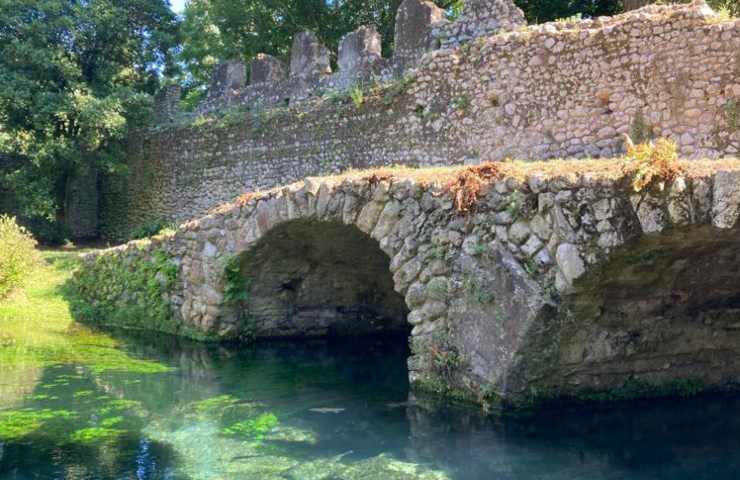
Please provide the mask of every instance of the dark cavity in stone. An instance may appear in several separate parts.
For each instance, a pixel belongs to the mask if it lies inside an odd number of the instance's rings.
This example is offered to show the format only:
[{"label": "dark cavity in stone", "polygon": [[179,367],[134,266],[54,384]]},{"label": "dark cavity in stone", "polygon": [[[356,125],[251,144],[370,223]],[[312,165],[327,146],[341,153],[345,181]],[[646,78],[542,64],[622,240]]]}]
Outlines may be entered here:
[{"label": "dark cavity in stone", "polygon": [[277,226],[260,239],[254,247],[244,254],[240,271],[249,279],[250,291],[244,306],[247,323],[258,337],[352,336],[387,334],[409,335],[409,326],[406,320],[408,310],[402,296],[394,291],[388,256],[380,249],[376,241],[355,227],[336,222],[297,220]]}]

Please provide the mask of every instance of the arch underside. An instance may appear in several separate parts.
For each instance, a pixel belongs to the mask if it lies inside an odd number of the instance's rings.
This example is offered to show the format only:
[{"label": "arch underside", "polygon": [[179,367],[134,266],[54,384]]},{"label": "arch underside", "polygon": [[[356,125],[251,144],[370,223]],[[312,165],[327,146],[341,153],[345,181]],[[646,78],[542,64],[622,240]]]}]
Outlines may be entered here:
[{"label": "arch underside", "polygon": [[631,379],[657,385],[688,381],[707,387],[740,383],[740,230],[717,230],[705,225],[684,230],[675,229],[656,235],[647,235],[615,252],[604,266],[577,281],[573,292],[564,298],[561,324],[557,370],[552,377],[562,384],[562,390],[615,388]]},{"label": "arch underside", "polygon": [[409,334],[406,318],[408,311],[402,296],[395,292],[387,255],[382,252],[375,241],[354,226],[335,222],[308,220],[295,220],[276,226],[265,234],[255,245],[242,255],[241,270],[249,286],[248,298],[241,307],[245,325],[258,337],[356,336],[378,334]]}]

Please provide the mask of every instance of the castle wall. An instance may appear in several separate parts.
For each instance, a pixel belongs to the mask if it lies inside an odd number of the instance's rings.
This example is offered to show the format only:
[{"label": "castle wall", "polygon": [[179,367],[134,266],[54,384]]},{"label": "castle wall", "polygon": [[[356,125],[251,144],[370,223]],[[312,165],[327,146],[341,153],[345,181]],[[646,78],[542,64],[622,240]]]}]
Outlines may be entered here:
[{"label": "castle wall", "polygon": [[[383,165],[449,165],[510,158],[541,159],[560,157],[609,157],[621,154],[625,132],[638,140],[661,136],[675,140],[685,158],[713,158],[737,155],[740,148],[740,20],[723,20],[701,3],[685,6],[651,6],[624,15],[570,23],[550,23],[479,38],[454,49],[441,49],[425,54],[416,68],[378,87],[364,89],[363,98],[351,100],[348,94],[309,95],[299,103],[280,101],[268,109],[258,100],[235,104],[248,107],[229,111],[215,109],[186,125],[168,124],[144,133],[130,144],[128,178],[104,178],[100,218],[105,235],[123,238],[135,225],[161,219],[181,221],[196,216],[242,192],[268,188],[310,176]],[[270,84],[264,82],[244,88],[251,93]]]}]

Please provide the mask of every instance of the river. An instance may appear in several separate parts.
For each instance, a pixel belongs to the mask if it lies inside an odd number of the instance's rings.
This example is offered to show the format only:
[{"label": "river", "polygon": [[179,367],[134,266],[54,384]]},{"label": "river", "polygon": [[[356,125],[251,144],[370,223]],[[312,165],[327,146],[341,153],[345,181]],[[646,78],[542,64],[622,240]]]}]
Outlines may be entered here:
[{"label": "river", "polygon": [[408,352],[403,339],[270,342],[249,346],[204,345],[162,336],[145,335],[120,339],[110,350],[129,359],[114,368],[85,360],[54,361],[40,366],[16,365],[2,371],[0,410],[0,479],[390,479],[673,479],[740,479],[740,398],[728,395],[551,409],[536,414],[487,416],[472,408],[447,404],[409,393],[405,363]]}]

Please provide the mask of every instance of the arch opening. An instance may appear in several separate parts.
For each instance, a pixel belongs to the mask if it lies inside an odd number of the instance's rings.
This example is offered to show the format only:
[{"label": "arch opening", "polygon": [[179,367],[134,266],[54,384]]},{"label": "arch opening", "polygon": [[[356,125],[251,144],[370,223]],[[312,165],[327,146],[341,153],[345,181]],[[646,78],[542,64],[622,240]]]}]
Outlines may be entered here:
[{"label": "arch opening", "polygon": [[655,385],[665,385],[677,382],[696,381],[707,387],[738,383],[740,368],[740,237],[738,230],[718,230],[708,226],[685,229],[675,229],[655,235],[647,235],[613,253],[601,268],[579,279],[573,291],[563,299],[573,321],[567,322],[561,337],[560,365],[569,384],[608,387],[618,386],[631,379]]},{"label": "arch opening", "polygon": [[275,226],[241,256],[240,270],[249,286],[248,299],[241,305],[245,328],[249,328],[257,338],[273,338],[338,336],[409,335],[410,329],[406,319],[409,311],[402,296],[395,291],[392,275],[389,269],[390,259],[379,247],[377,242],[354,226],[336,222],[308,220],[295,220]]}]

